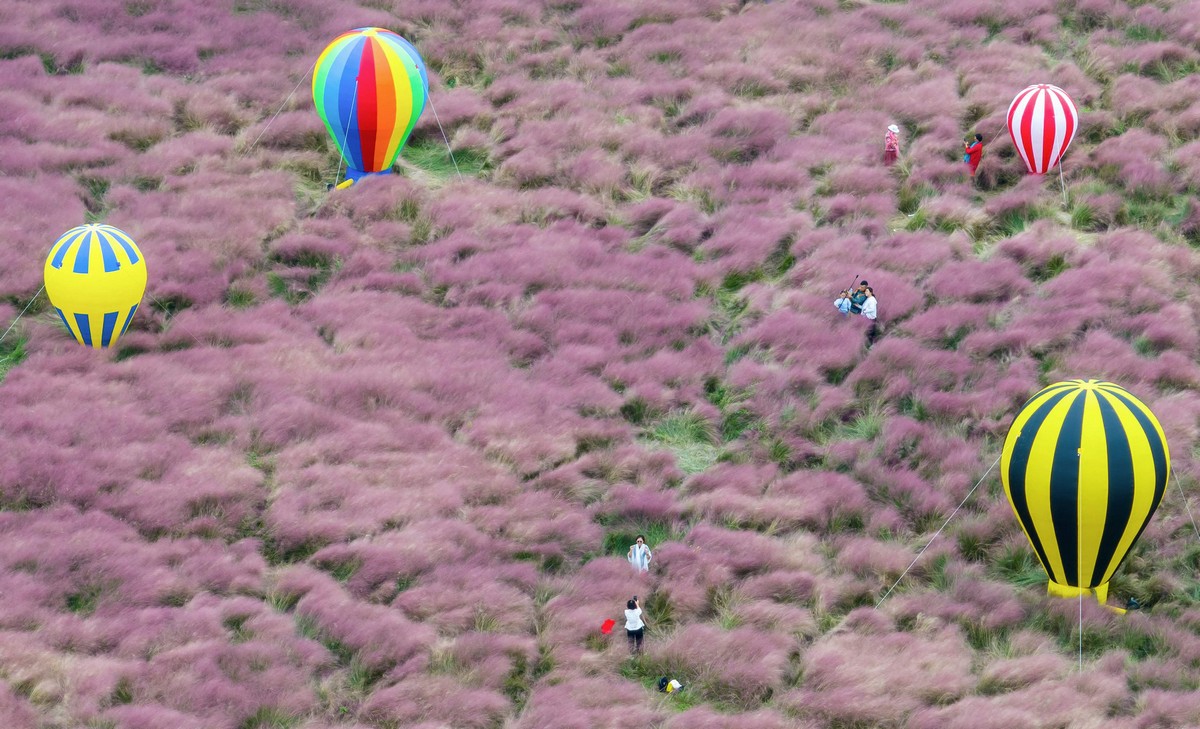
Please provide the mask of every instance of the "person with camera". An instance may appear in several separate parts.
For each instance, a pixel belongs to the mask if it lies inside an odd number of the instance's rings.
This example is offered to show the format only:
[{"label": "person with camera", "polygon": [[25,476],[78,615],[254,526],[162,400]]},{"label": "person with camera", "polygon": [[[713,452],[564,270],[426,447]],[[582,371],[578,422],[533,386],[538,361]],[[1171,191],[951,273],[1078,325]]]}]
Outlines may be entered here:
[{"label": "person with camera", "polygon": [[982,134],[976,133],[973,141],[964,141],[964,152],[963,161],[968,166],[971,178],[974,179],[982,157],[984,145]]},{"label": "person with camera", "polygon": [[641,654],[644,637],[644,624],[638,596],[634,595],[632,599],[627,602],[627,608],[625,612],[627,636],[632,654]]},{"label": "person with camera", "polygon": [[849,313],[857,315],[862,314],[862,307],[867,298],[868,281],[862,280],[854,291],[850,294],[850,306]]}]

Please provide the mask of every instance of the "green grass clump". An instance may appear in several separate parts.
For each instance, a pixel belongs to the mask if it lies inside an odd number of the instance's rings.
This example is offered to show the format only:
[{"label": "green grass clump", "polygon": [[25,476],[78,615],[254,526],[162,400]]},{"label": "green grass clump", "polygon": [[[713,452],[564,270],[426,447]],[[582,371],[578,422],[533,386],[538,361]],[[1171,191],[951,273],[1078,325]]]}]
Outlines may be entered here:
[{"label": "green grass clump", "polygon": [[14,328],[0,342],[0,383],[4,380],[8,372],[26,359],[27,355],[26,346],[28,339],[25,333]]},{"label": "green grass clump", "polygon": [[1024,547],[1009,547],[998,556],[991,566],[993,573],[998,577],[1020,587],[1029,587],[1043,584],[1048,581],[1048,576],[1032,551]]},{"label": "green grass clump", "polygon": [[400,158],[432,176],[442,179],[454,178],[460,175],[464,176],[479,177],[491,169],[487,150],[468,148],[451,151],[443,139],[428,139],[411,143],[403,148]]},{"label": "green grass clump", "polygon": [[290,729],[299,723],[299,718],[274,707],[261,707],[254,713],[238,725],[238,729]]},{"label": "green grass clump", "polygon": [[686,473],[691,474],[703,472],[716,463],[720,455],[720,448],[716,445],[717,437],[716,428],[708,419],[693,411],[678,411],[667,416],[648,429],[645,437],[653,444],[664,446],[675,455],[680,469]]}]

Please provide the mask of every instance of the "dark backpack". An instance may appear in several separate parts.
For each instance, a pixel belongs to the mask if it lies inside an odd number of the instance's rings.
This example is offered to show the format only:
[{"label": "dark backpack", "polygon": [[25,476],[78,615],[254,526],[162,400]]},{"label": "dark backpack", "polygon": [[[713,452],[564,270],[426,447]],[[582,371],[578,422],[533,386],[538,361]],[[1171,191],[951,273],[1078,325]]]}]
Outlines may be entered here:
[{"label": "dark backpack", "polygon": [[669,681],[668,677],[661,677],[657,683],[658,691],[665,693],[668,685]]}]

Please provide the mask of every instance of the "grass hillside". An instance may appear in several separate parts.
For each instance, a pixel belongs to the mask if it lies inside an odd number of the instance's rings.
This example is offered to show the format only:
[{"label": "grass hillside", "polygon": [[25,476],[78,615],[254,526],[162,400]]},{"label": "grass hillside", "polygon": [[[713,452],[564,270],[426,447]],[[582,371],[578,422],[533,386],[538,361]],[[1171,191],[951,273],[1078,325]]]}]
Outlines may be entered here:
[{"label": "grass hillside", "polygon": [[[1199,364],[1200,2],[1087,0],[845,1],[626,0],[0,0],[0,333],[0,651],[0,724],[7,729],[597,729],[616,726],[667,729],[1151,729],[1200,726]],[[1015,412],[1043,385],[1075,377],[1114,380],[1142,399],[1162,421],[1175,467],[1160,508],[1112,582],[1110,604],[1144,606],[1122,617],[1092,602],[1054,599],[992,467]],[[431,97],[394,174],[329,191],[344,167],[311,103],[311,65],[335,35],[374,24],[411,39],[428,63]],[[125,229],[145,253],[150,285],[132,326],[113,351],[92,351],[72,342],[40,287],[50,244],[84,221]],[[1080,128],[1057,176],[1027,176],[1004,127],[1011,98],[1033,82],[1060,85],[1080,108]],[[831,301],[858,276],[876,288],[883,334],[869,349],[863,320],[839,316]],[[598,631],[638,593],[649,622],[645,655],[631,659],[622,636]],[[974,184],[961,161],[963,138],[978,131],[988,145]],[[635,575],[623,557],[637,533],[655,550],[651,573]],[[900,162],[882,166],[883,133],[900,125]],[[675,696],[653,689],[660,675],[686,684]]]}]

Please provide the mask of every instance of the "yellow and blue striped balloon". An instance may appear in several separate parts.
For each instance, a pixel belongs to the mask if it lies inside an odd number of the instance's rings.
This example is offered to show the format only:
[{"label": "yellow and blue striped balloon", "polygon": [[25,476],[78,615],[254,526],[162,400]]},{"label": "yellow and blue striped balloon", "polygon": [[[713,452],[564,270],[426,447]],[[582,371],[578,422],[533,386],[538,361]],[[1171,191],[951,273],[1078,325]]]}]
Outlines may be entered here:
[{"label": "yellow and blue striped balloon", "polygon": [[147,284],[147,267],[139,248],[126,233],[112,226],[103,224],[90,224],[73,228],[62,235],[52,247],[44,266],[44,277],[47,294],[65,326],[80,343],[93,348],[105,348],[113,346],[127,329],[139,305]]},{"label": "yellow and blue striped balloon", "polygon": [[1093,592],[1102,604],[1107,598],[1108,582],[1145,528],[1163,496],[1170,469],[1170,457],[1163,429],[1151,411],[1128,391],[1112,383],[1095,380],[1071,380],[1053,384],[1034,395],[1018,413],[1006,437],[1001,458],[1001,475],[1011,506],[1050,579],[1049,593],[1067,598]]}]

